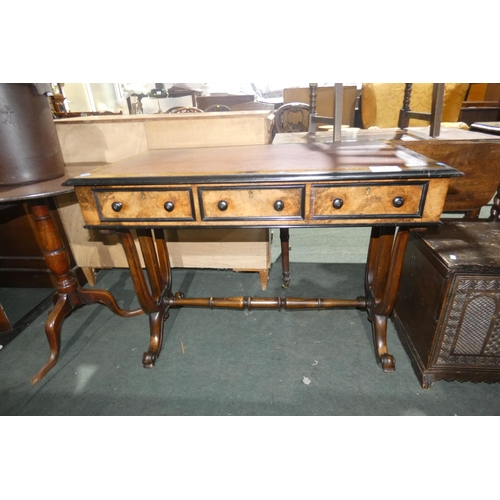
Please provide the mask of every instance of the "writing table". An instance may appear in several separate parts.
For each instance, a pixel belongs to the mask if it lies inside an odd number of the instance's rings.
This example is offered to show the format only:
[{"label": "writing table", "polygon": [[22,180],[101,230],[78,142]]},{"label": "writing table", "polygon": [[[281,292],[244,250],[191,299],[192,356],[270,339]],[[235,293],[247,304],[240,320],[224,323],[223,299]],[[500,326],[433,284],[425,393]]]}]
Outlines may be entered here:
[{"label": "writing table", "polygon": [[[435,224],[439,222],[450,179],[462,175],[459,171],[401,147],[376,141],[354,143],[265,145],[149,151],[72,178],[65,183],[74,186],[87,228],[117,232],[121,239],[140,306],[149,317],[149,346],[142,359],[144,367],[154,366],[162,348],[164,322],[171,308],[194,307],[249,309],[326,309],[354,307],[367,311],[372,327],[376,358],[385,372],[395,371],[395,361],[388,351],[386,337],[387,318],[391,313],[396,299],[404,252],[410,228]],[[331,227],[338,226],[372,226],[366,266],[365,296],[347,299],[321,298],[291,298],[227,297],[187,298],[181,291],[174,293],[164,232],[164,228]],[[140,257],[131,235],[130,229],[136,230],[146,269],[147,280],[141,269]]]}]

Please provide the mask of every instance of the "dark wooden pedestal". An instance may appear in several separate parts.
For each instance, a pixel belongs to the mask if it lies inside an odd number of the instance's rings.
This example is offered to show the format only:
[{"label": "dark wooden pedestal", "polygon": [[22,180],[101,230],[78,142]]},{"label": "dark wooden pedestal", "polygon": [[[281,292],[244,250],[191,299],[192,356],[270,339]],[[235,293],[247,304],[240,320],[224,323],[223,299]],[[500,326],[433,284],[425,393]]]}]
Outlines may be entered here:
[{"label": "dark wooden pedestal", "polygon": [[[28,202],[18,202],[8,205],[0,204],[0,286],[5,287],[40,288],[51,288],[57,286],[57,279],[48,267],[44,258],[42,243],[32,214]],[[67,237],[52,198],[48,198],[46,202],[52,219],[68,253],[70,261],[70,268],[81,286],[86,285],[86,279],[81,269],[77,267],[75,260],[72,254]]]},{"label": "dark wooden pedestal", "polygon": [[[56,290],[53,296],[53,306],[48,315],[45,325],[45,331],[49,345],[50,352],[48,360],[32,379],[32,385],[38,383],[57,362],[60,353],[61,343],[61,331],[63,323],[66,317],[77,308],[90,304],[99,303],[108,307],[111,311],[120,316],[127,317],[143,314],[142,308],[131,311],[121,309],[110,292],[103,290],[81,288],[74,272],[72,272],[70,255],[60,233],[54,216],[55,212],[51,208],[50,197],[71,192],[72,188],[61,185],[69,176],[65,176],[52,180],[19,186],[0,186],[0,203],[14,204],[20,202],[26,202],[32,222],[32,227],[46,266],[52,275]],[[5,313],[0,314],[0,333],[9,336],[15,332]]]},{"label": "dark wooden pedestal", "polygon": [[481,382],[491,382],[500,381],[500,315],[500,226],[499,222],[454,221],[444,222],[442,226],[411,234],[406,250],[399,292],[393,315],[394,324],[411,360],[423,388],[428,388],[438,379]]}]

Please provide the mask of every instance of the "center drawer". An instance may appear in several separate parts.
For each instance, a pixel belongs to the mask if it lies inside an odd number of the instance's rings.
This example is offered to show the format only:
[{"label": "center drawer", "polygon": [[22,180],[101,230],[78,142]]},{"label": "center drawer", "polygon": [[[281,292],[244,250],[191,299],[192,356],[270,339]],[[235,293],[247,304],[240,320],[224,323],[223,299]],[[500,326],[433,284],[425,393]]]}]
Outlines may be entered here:
[{"label": "center drawer", "polygon": [[167,221],[194,221],[194,214],[193,198],[191,188],[170,188],[166,189],[152,188],[135,188],[117,189],[110,190],[106,189],[93,189],[94,197],[101,221]]},{"label": "center drawer", "polygon": [[273,220],[277,219],[300,220],[304,219],[304,200],[305,186],[281,187],[268,187],[250,188],[238,186],[239,187],[199,187],[198,190],[202,220]]}]

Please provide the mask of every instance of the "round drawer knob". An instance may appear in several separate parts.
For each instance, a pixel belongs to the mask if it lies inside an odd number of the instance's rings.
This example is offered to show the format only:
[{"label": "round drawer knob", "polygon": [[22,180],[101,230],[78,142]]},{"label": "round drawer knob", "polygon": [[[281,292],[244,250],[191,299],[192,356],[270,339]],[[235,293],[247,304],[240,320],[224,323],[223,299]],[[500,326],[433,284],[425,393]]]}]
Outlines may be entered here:
[{"label": "round drawer knob", "polygon": [[284,202],[281,200],[277,200],[274,204],[274,209],[277,211],[282,211],[284,208]]},{"label": "round drawer knob", "polygon": [[120,212],[122,210],[123,206],[124,205],[120,202],[113,202],[111,206],[113,211],[118,212]]},{"label": "round drawer knob", "polygon": [[170,201],[166,201],[164,205],[164,209],[168,212],[172,212],[174,209],[174,203]]},{"label": "round drawer knob", "polygon": [[339,198],[335,198],[337,199],[334,199],[332,204],[333,206],[333,208],[338,209],[342,208],[343,204],[343,200]]},{"label": "round drawer knob", "polygon": [[396,197],[393,199],[393,203],[394,207],[398,208],[403,206],[404,202],[404,198],[402,197]]},{"label": "round drawer knob", "polygon": [[218,206],[219,210],[223,211],[227,210],[228,206],[228,203],[226,201],[222,200],[220,202],[219,200]]}]

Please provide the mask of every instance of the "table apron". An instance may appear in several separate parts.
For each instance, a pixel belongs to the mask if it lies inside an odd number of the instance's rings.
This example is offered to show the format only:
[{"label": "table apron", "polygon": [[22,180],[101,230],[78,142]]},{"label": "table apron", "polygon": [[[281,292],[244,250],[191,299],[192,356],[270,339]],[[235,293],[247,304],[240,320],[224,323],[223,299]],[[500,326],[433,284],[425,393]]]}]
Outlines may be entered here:
[{"label": "table apron", "polygon": [[86,227],[101,228],[171,227],[175,228],[246,227],[305,227],[399,225],[426,225],[439,222],[449,183],[449,178],[433,178],[429,179],[408,179],[312,183],[270,183],[214,185],[207,184],[151,186],[147,185],[115,186],[76,186],[75,190],[81,207]]}]

